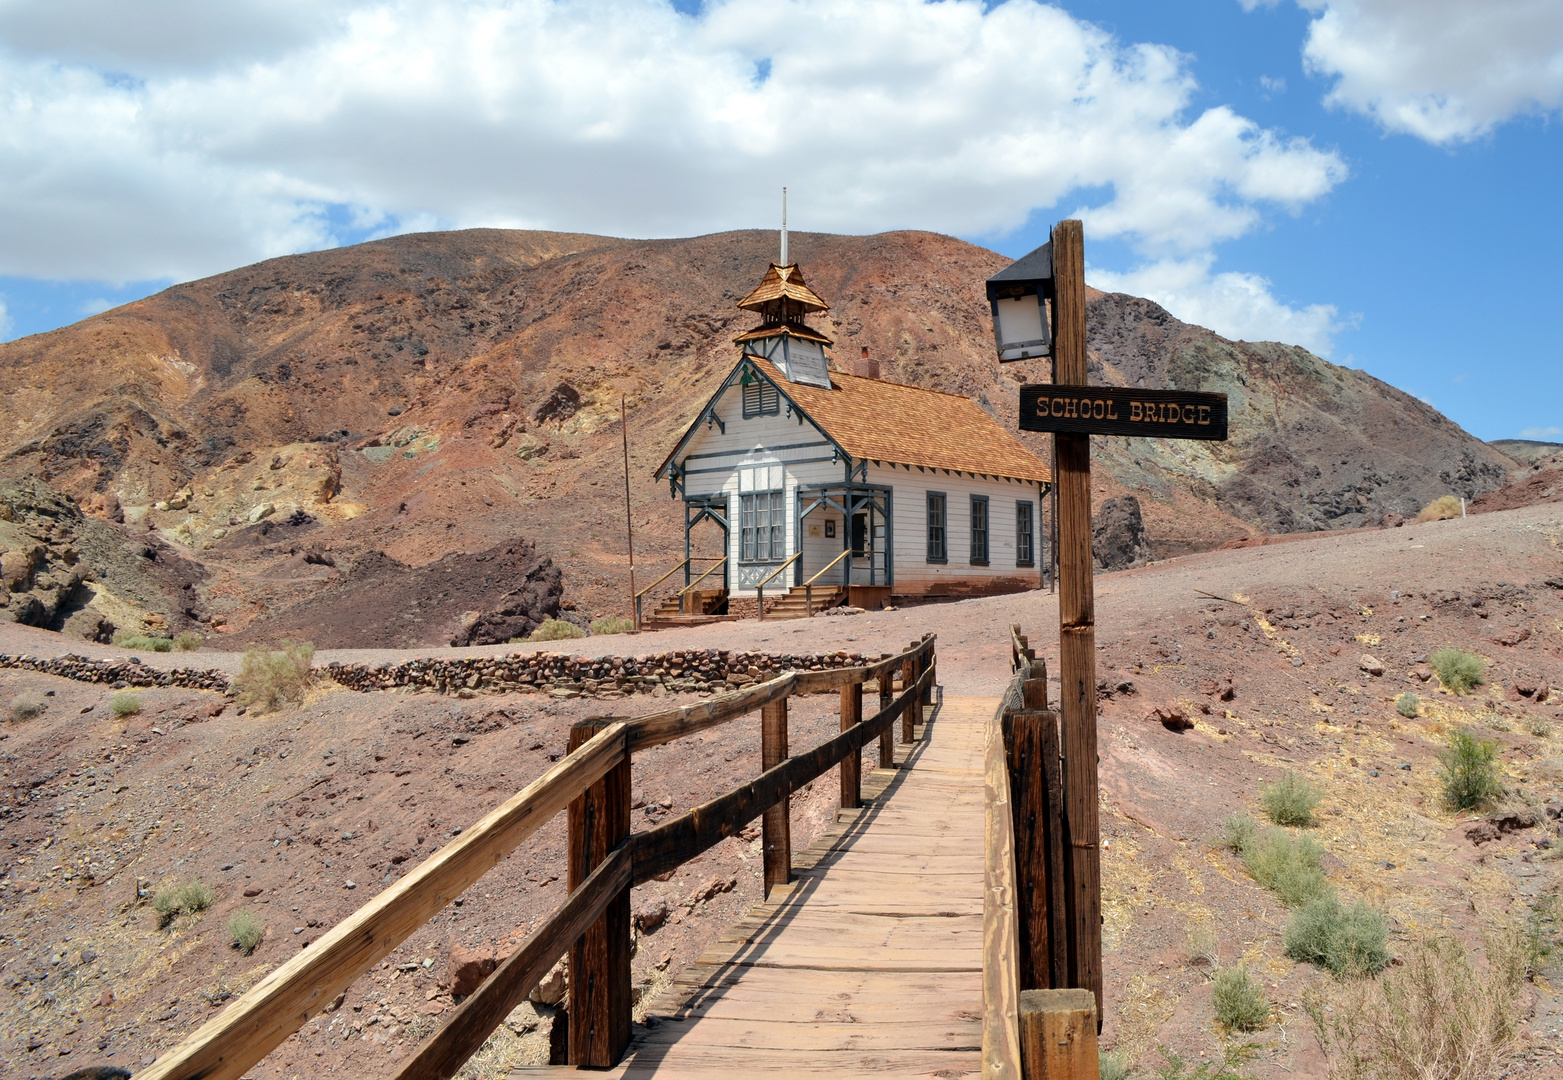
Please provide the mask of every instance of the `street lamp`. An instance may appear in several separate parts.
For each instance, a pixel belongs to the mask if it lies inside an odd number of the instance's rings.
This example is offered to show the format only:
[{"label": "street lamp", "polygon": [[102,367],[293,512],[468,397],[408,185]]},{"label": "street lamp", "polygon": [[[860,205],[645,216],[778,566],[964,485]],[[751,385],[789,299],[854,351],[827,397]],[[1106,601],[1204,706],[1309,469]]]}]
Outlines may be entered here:
[{"label": "street lamp", "polygon": [[1001,363],[1051,356],[1052,338],[1047,302],[1053,298],[1053,265],[1051,245],[1049,241],[988,279],[986,289],[993,317],[995,341]]}]

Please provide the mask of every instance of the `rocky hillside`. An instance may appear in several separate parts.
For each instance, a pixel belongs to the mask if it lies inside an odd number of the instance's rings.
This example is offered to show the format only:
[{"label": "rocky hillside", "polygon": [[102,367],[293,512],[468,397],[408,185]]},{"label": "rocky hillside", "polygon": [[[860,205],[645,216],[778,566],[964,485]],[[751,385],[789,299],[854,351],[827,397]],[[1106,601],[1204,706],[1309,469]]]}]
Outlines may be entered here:
[{"label": "rocky hillside", "polygon": [[[319,643],[365,644],[361,617],[329,599],[355,575],[430,567],[450,557],[475,560],[460,574],[424,573],[429,596],[387,593],[400,616],[437,600],[439,620],[409,620],[440,645],[475,626],[513,626],[557,604],[572,618],[624,609],[626,590],[620,401],[629,415],[632,504],[642,582],[682,554],[681,513],[649,475],[736,356],[730,339],[750,324],[733,306],[774,257],[775,235],[754,231],[655,242],[536,232],[475,230],[410,236],[275,260],[187,284],[62,329],[0,346],[0,474],[43,478],[96,516],[157,537],[202,568],[195,611],[243,641],[308,627]],[[1284,345],[1229,342],[1132,296],[1093,293],[1089,308],[1093,377],[1116,383],[1225,391],[1232,395],[1232,442],[1222,445],[1098,439],[1097,498],[1136,494],[1156,556],[1204,548],[1253,532],[1369,524],[1450,491],[1468,496],[1499,486],[1514,462],[1389,385]],[[950,237],[905,231],[868,237],[793,234],[793,250],[810,282],[834,307],[815,323],[838,340],[838,357],[870,348],[888,379],[967,394],[1013,425],[1018,382],[1046,379],[1046,365],[996,365],[981,282],[1008,260]],[[494,591],[485,568],[496,561],[532,575],[526,615]],[[543,559],[562,571],[563,600],[554,594]],[[1044,437],[1024,438],[1045,455]]]}]

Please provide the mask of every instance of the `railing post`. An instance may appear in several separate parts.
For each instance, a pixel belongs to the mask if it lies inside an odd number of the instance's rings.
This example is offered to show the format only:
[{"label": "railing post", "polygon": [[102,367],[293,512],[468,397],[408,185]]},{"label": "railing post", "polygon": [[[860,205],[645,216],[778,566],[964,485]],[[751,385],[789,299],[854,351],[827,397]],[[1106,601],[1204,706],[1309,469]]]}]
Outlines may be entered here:
[{"label": "railing post", "polygon": [[1023,709],[1006,713],[1002,722],[1006,765],[1008,769],[1016,878],[1017,965],[1020,990],[1068,987],[1069,981],[1067,911],[1065,897],[1065,853],[1063,837],[1063,791],[1058,714],[1046,709],[1046,663],[1032,660],[1021,672]]},{"label": "railing post", "polygon": [[[908,699],[902,715],[901,732],[901,743],[910,743],[914,741],[914,724],[916,719],[920,719],[920,703],[914,699]],[[914,654],[903,661],[901,668],[903,693],[911,689],[918,678],[918,657]],[[920,641],[913,641],[908,648],[915,649],[920,645]]]},{"label": "railing post", "polygon": [[764,588],[762,584],[757,587],[757,616],[758,620],[763,621],[764,615],[763,594]]},{"label": "railing post", "polygon": [[921,701],[924,706],[931,706],[933,702],[933,696],[934,688],[937,683],[936,662],[936,653],[931,649],[923,654],[923,669],[933,671],[923,689],[921,696]]},{"label": "railing post", "polygon": [[1019,997],[1019,1029],[1021,1056],[1021,1076],[1027,1080],[1096,1080],[1100,1069],[1097,1038],[1097,1012],[1095,996],[1089,989],[1023,990]]},{"label": "railing post", "polygon": [[812,584],[805,584],[806,608],[806,617],[812,617]]},{"label": "railing post", "polygon": [[[604,1068],[616,1066],[629,1043],[632,1023],[631,970],[630,888],[626,886],[608,905],[603,915],[572,945],[569,955],[568,1061],[571,1065]],[[571,803],[568,810],[568,888],[573,892],[630,832],[631,761],[628,756]],[[607,721],[585,721],[571,727],[567,749],[572,752],[593,737]]]},{"label": "railing post", "polygon": [[[878,711],[882,711],[889,707],[893,698],[893,670],[887,667],[882,669],[878,679],[880,702]],[[879,768],[894,768],[893,733],[888,727],[879,739]]]},{"label": "railing post", "polygon": [[[767,899],[773,886],[786,884],[790,879],[790,795],[765,811],[762,817],[762,842],[764,858],[764,894]],[[783,698],[761,707],[762,771],[767,771],[783,763],[788,756],[787,699]]]},{"label": "railing post", "polygon": [[[842,759],[840,765],[841,809],[855,809],[861,805],[861,751],[857,751]],[[841,687],[840,725],[841,731],[846,732],[862,720],[863,683],[851,683]]]}]

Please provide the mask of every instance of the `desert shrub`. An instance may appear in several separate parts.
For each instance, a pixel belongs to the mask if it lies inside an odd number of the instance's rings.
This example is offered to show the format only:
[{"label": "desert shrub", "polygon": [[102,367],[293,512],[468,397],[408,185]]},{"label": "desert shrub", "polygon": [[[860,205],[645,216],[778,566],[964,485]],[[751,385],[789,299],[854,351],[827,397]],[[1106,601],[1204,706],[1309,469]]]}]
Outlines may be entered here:
[{"label": "desert shrub", "polygon": [[1445,495],[1437,498],[1422,508],[1417,517],[1417,522],[1424,522],[1456,518],[1460,517],[1462,512],[1461,503],[1458,497],[1451,495]]},{"label": "desert shrub", "polygon": [[1221,844],[1235,853],[1241,854],[1247,845],[1252,842],[1258,830],[1257,824],[1249,814],[1239,812],[1229,816],[1224,823]]},{"label": "desert shrub", "polygon": [[1314,964],[1339,976],[1360,976],[1374,974],[1384,969],[1389,961],[1387,946],[1388,927],[1383,914],[1360,900],[1349,906],[1342,905],[1337,897],[1331,893],[1311,900],[1295,911],[1284,933],[1283,943],[1285,954],[1293,960]]},{"label": "desert shrub", "polygon": [[1475,738],[1466,730],[1457,730],[1450,737],[1448,746],[1438,752],[1440,777],[1443,783],[1445,803],[1453,810],[1469,810],[1490,804],[1502,795],[1503,789],[1499,777],[1495,743]]},{"label": "desert shrub", "polygon": [[275,710],[289,703],[296,704],[302,702],[310,683],[314,646],[309,643],[294,643],[284,641],[281,650],[250,649],[244,653],[240,671],[234,680],[237,703],[246,706],[253,706],[262,712]]},{"label": "desert shrub", "polygon": [[173,638],[174,649],[187,652],[198,650],[204,643],[204,637],[193,631],[182,631]]},{"label": "desert shrub", "polygon": [[216,897],[212,888],[197,880],[163,888],[154,895],[152,906],[160,917],[160,925],[166,925],[180,914],[196,914],[209,908]]},{"label": "desert shrub", "polygon": [[1475,686],[1484,683],[1486,661],[1466,650],[1450,647],[1434,651],[1429,661],[1443,687],[1458,695],[1467,695]]},{"label": "desert shrub", "polygon": [[1485,719],[1485,723],[1487,727],[1497,731],[1508,731],[1512,730],[1512,726],[1506,718],[1497,713],[1491,713]]},{"label": "desert shrub", "polygon": [[121,692],[114,695],[110,702],[110,708],[116,717],[124,717],[134,715],[140,712],[143,707],[143,699],[137,694],[126,692]]},{"label": "desert shrub", "polygon": [[16,695],[12,700],[10,708],[12,718],[17,721],[23,721],[33,719],[42,714],[46,707],[46,702],[40,695],[32,693],[25,693]]},{"label": "desert shrub", "polygon": [[627,633],[634,629],[634,623],[632,619],[620,616],[605,616],[591,621],[590,627],[592,635],[609,635]]},{"label": "desert shrub", "polygon": [[1402,716],[1408,718],[1418,717],[1420,701],[1416,694],[1408,691],[1397,698],[1395,704],[1397,712]]},{"label": "desert shrub", "polygon": [[265,926],[252,910],[246,908],[236,912],[228,919],[228,929],[233,945],[245,955],[250,955],[262,940],[265,933]]},{"label": "desert shrub", "polygon": [[1217,971],[1213,984],[1213,1002],[1217,1021],[1229,1029],[1241,1031],[1255,1031],[1265,1026],[1270,1016],[1270,1004],[1256,981],[1250,978],[1245,964]]},{"label": "desert shrub", "polygon": [[1550,720],[1541,716],[1530,716],[1524,721],[1525,729],[1529,734],[1538,738],[1550,738],[1555,727]]},{"label": "desert shrub", "polygon": [[1517,1043],[1522,1013],[1518,1002],[1525,971],[1511,936],[1488,941],[1486,969],[1477,968],[1459,942],[1451,936],[1414,940],[1402,964],[1379,979],[1311,989],[1303,1001],[1335,1076],[1379,1080],[1482,1080],[1499,1075]]},{"label": "desert shrub", "polygon": [[171,651],[174,646],[174,639],[129,633],[125,631],[121,631],[114,633],[113,644],[117,647],[138,651],[161,652]]},{"label": "desert shrub", "polygon": [[1303,827],[1314,824],[1313,811],[1323,796],[1320,789],[1290,770],[1285,770],[1276,782],[1261,786],[1261,802],[1267,815],[1278,825]]},{"label": "desert shrub", "polygon": [[1192,1067],[1179,1054],[1164,1046],[1157,1046],[1158,1051],[1166,1060],[1167,1064],[1155,1074],[1159,1080],[1248,1080],[1249,1075],[1242,1071],[1241,1066],[1253,1057],[1255,1052],[1253,1045],[1228,1043],[1221,1062],[1206,1061]]},{"label": "desert shrub", "polygon": [[1219,961],[1218,946],[1218,938],[1214,927],[1210,924],[1202,921],[1190,923],[1185,932],[1185,947],[1190,963],[1214,968]]},{"label": "desert shrub", "polygon": [[1128,1080],[1130,1072],[1125,1051],[1115,1050],[1108,1052],[1101,1053],[1099,1057],[1099,1080]]},{"label": "desert shrub", "polygon": [[1270,828],[1257,833],[1240,851],[1246,870],[1255,881],[1274,892],[1287,907],[1299,907],[1332,894],[1321,867],[1324,849],[1313,837],[1295,835],[1279,828]]},{"label": "desert shrub", "polygon": [[529,636],[528,641],[548,641],[581,638],[586,636],[585,632],[573,624],[563,620],[553,619],[547,619],[534,629]]}]

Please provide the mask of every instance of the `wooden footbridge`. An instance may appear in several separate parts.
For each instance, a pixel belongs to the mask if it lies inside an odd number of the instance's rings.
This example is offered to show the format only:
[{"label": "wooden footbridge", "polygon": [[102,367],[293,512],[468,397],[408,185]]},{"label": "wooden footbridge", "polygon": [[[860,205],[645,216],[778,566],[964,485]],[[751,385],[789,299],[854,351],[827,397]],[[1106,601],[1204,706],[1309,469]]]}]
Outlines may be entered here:
[{"label": "wooden footbridge", "polygon": [[[736,1074],[1095,1079],[1099,997],[1082,986],[1067,902],[1057,714],[1045,710],[1046,673],[1016,636],[1013,657],[1018,674],[1004,699],[944,698],[938,689],[932,636],[895,655],[855,669],[794,673],[698,704],[634,719],[587,721],[572,729],[570,753],[547,773],[277,970],[137,1076],[139,1080],[239,1078],[560,810],[568,814],[569,897],[398,1069],[399,1080],[452,1077],[563,955],[569,958],[570,997],[555,1019],[554,1064],[518,1070],[517,1079],[579,1066],[623,1077],[710,1077]],[[761,818],[766,898],[651,1005],[644,1025],[632,1024],[630,888],[680,865]],[[761,714],[763,772],[755,780],[643,833],[630,833],[630,764],[634,753],[756,712]],[[835,827],[805,852],[790,851],[788,795],[839,764],[842,807]],[[811,750],[789,755],[786,705],[792,695],[836,691],[841,699],[841,733]],[[862,749],[877,742],[879,767],[861,776]],[[879,691],[876,711],[864,717],[864,685]]]}]

